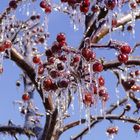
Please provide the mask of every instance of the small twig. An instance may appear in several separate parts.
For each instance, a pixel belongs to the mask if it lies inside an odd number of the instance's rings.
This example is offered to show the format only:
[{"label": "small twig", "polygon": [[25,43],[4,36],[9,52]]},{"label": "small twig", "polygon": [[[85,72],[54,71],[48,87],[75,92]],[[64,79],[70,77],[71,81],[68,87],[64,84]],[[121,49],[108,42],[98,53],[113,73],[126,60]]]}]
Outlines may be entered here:
[{"label": "small twig", "polygon": [[131,54],[134,53],[135,50],[139,47],[140,47],[140,43],[137,43],[132,50]]},{"label": "small twig", "polygon": [[[105,119],[110,120],[115,120],[128,122],[136,124],[140,124],[140,120],[135,118],[132,118],[124,116],[122,117],[114,115],[106,115],[106,117],[102,116],[98,116],[97,118],[92,117],[94,118],[92,118],[94,121],[93,120],[90,126],[90,128],[93,128],[94,127],[96,123],[100,122]],[[86,128],[83,130],[77,135],[72,138],[72,140],[79,140],[77,139],[84,136],[82,135],[84,135],[88,132],[89,128],[88,126],[87,128]]]}]

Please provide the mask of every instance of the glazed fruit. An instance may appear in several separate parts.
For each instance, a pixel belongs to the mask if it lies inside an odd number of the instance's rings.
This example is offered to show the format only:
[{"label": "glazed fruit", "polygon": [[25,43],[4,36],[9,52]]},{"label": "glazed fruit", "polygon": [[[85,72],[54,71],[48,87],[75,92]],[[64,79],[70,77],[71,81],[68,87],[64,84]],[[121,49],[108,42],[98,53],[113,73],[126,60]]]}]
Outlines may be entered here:
[{"label": "glazed fruit", "polygon": [[12,47],[12,42],[10,40],[6,40],[3,44],[4,48],[7,49]]},{"label": "glazed fruit", "polygon": [[116,4],[116,0],[105,0],[105,4],[107,8],[107,9],[112,10],[115,8]]},{"label": "glazed fruit", "polygon": [[131,51],[131,47],[128,45],[125,45],[121,46],[120,50],[122,54],[129,54]]},{"label": "glazed fruit", "polygon": [[14,9],[18,8],[17,7],[17,3],[16,0],[11,0],[9,3],[9,7],[13,8]]},{"label": "glazed fruit", "polygon": [[30,98],[29,94],[27,93],[26,93],[22,95],[22,100],[24,101],[28,101]]},{"label": "glazed fruit", "polygon": [[65,42],[66,40],[65,34],[64,33],[60,33],[56,36],[58,37],[56,38],[58,42]]},{"label": "glazed fruit", "polygon": [[117,134],[118,132],[118,127],[109,127],[106,131],[108,134],[109,135]]},{"label": "glazed fruit", "polygon": [[101,76],[98,78],[98,82],[99,86],[104,86],[105,82],[104,78]]},{"label": "glazed fruit", "polygon": [[133,128],[135,132],[139,132],[140,130],[140,125],[136,124],[133,126]]},{"label": "glazed fruit", "polygon": [[47,7],[46,6],[46,2],[43,0],[40,2],[40,7],[43,8]]},{"label": "glazed fruit", "polygon": [[93,60],[91,59],[95,59],[96,55],[95,52],[91,52],[93,51],[88,48],[83,48],[81,54],[82,52],[82,56],[88,61]]},{"label": "glazed fruit", "polygon": [[36,55],[37,56],[34,56],[32,60],[33,60],[33,63],[38,64],[41,62],[40,57]]},{"label": "glazed fruit", "polygon": [[66,80],[62,80],[58,82],[58,86],[61,88],[67,88],[68,87],[68,83],[70,83]]},{"label": "glazed fruit", "polygon": [[96,72],[102,72],[103,70],[103,65],[99,62],[95,62],[93,65],[93,71]]},{"label": "glazed fruit", "polygon": [[126,63],[128,60],[128,55],[126,54],[122,54],[122,53],[118,55],[118,58],[119,62],[124,63]]},{"label": "glazed fruit", "polygon": [[45,79],[43,82],[43,86],[46,91],[49,91],[51,89],[52,85],[52,80],[50,79]]}]

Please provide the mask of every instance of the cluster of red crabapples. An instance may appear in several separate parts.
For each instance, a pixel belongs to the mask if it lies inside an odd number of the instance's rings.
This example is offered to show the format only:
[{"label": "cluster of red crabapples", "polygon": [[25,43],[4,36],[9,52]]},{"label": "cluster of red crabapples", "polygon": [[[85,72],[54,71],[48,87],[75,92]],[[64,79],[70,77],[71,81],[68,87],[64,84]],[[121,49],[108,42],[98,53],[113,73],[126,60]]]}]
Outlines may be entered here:
[{"label": "cluster of red crabapples", "polygon": [[[98,76],[98,77],[95,81],[95,77],[91,75],[97,74],[103,71],[103,67],[102,63],[98,60],[96,59],[96,55],[94,51],[90,48],[89,47],[85,47],[81,50],[77,50],[69,47],[68,46],[66,42],[66,37],[64,33],[59,33],[56,38],[56,40],[52,45],[51,47],[46,49],[45,53],[46,57],[47,58],[45,62],[42,62],[40,56],[38,55],[34,55],[32,59],[33,63],[37,65],[37,79],[42,83],[41,86],[42,86],[44,91],[47,92],[54,92],[57,90],[63,89],[63,90],[73,86],[77,85],[77,79],[80,78],[75,75],[79,75],[85,85],[88,84],[90,89],[90,91],[86,90],[84,90],[83,97],[83,101],[86,105],[91,106],[94,102],[94,96],[99,96],[102,101],[105,102],[108,100],[109,96],[104,85],[105,85],[105,81],[103,77],[102,76]],[[89,65],[91,65],[92,69],[90,73],[89,69]],[[90,79],[90,75],[92,78],[91,82]],[[79,63],[82,62],[82,64]]]},{"label": "cluster of red crabapples", "polygon": [[99,76],[96,82],[92,85],[91,90],[87,92],[88,91],[85,91],[83,99],[84,104],[88,106],[91,106],[93,104],[95,105],[97,101],[97,97],[99,97],[99,98],[102,102],[103,103],[107,102],[108,98],[109,100],[109,95],[106,90],[105,85],[105,81],[103,77],[101,76]]},{"label": "cluster of red crabapples", "polygon": [[119,53],[118,58],[119,62],[123,63],[127,63],[127,62],[129,58],[129,56],[128,56],[131,52],[131,47],[129,45],[125,44],[121,45],[119,47]]},{"label": "cluster of red crabapples", "polygon": [[[92,5],[91,4],[90,0],[61,0],[62,3],[66,3],[74,9],[74,8],[78,6],[81,12],[85,14],[89,12],[90,8],[91,7],[91,11],[94,13],[98,12],[100,9],[100,2],[96,2],[99,4],[95,4],[91,6]],[[43,8],[46,13],[50,13],[52,9],[51,5],[49,4],[44,0],[42,0],[40,3],[40,7]],[[104,5],[105,3],[106,8],[110,10],[113,10],[116,5],[116,0],[105,0]]]}]

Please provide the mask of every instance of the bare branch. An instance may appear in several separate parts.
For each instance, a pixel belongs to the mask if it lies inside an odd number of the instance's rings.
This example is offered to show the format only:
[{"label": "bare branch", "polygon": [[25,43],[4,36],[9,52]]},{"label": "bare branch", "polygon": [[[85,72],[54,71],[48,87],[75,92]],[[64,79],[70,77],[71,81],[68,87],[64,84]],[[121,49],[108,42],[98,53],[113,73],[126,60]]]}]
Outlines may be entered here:
[{"label": "bare branch", "polygon": [[[111,105],[110,110],[109,108],[106,112],[106,114],[111,114],[113,111],[126,102],[127,102],[127,100],[129,99],[125,98],[119,101],[115,104]],[[86,120],[85,119],[81,119],[81,120],[70,123],[64,126],[63,131],[63,132],[68,130],[69,129],[74,127],[80,124],[82,124],[86,122]]]},{"label": "bare branch", "polygon": [[[109,33],[109,27],[107,26],[103,26],[96,34],[92,36],[91,42],[94,43],[96,43],[102,38]],[[133,18],[131,13],[126,15],[125,16],[120,18],[117,22],[116,29],[113,30],[116,30],[117,28],[118,27],[122,27],[126,24],[132,20],[132,18]],[[140,11],[138,11],[134,13],[136,17],[136,19],[139,19],[140,17]]]},{"label": "bare branch", "polygon": [[9,126],[0,126],[0,133],[6,133],[6,132],[11,135],[13,135],[20,134],[25,135],[29,137],[31,136],[36,137],[35,132],[34,134],[33,130],[21,127],[22,126],[11,126],[7,125]]},{"label": "bare branch", "polygon": [[[123,121],[136,124],[140,124],[140,120],[138,119],[128,117],[124,116],[122,117],[115,115],[106,115],[105,117],[103,116],[99,116],[96,118],[92,117],[94,118],[92,118],[93,120],[90,126],[91,126],[92,129],[95,125],[97,123],[105,119],[110,120],[114,120]],[[78,138],[82,137],[84,135],[88,132],[89,128],[88,126],[87,128],[82,131],[77,135],[72,138],[72,140],[78,140]]]}]

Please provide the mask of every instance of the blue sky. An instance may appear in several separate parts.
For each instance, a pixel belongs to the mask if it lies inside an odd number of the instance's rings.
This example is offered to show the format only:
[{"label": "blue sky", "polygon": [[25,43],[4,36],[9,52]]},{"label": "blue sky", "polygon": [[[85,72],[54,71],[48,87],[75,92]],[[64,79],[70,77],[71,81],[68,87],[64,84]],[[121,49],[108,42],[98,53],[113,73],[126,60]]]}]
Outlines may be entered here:
[{"label": "blue sky", "polygon": [[[23,125],[24,121],[24,119],[20,114],[18,110],[18,106],[14,106],[13,103],[14,100],[20,100],[22,95],[23,91],[22,87],[19,89],[16,88],[15,84],[18,79],[19,79],[19,75],[22,71],[17,67],[15,63],[14,63],[9,60],[5,60],[4,63],[4,72],[0,77],[0,124],[7,124],[8,120],[12,119],[14,123]],[[78,31],[74,31],[68,16],[61,13],[54,12],[49,15],[49,26],[50,38],[48,41],[49,45],[50,44],[54,41],[57,34],[57,33],[61,32],[65,32],[67,37],[68,44],[74,47],[77,47],[82,37],[83,29],[81,28],[80,27]],[[138,140],[140,139],[140,135],[136,135],[132,130],[132,125],[127,123],[119,122],[119,124],[116,120],[113,124],[119,126],[119,132],[117,136],[116,136],[114,140],[125,140],[123,139],[132,140]],[[83,140],[108,140],[108,138],[105,133],[106,127],[111,125],[108,121],[104,121],[104,122],[97,124],[94,129],[91,130],[87,135],[83,137]],[[112,38],[114,38],[118,40],[126,41],[131,45],[133,46],[139,39],[139,33],[140,25],[138,22],[136,25],[136,33],[135,38],[132,38],[132,35],[128,33],[124,35],[120,34],[120,32],[114,33],[112,33]],[[116,97],[113,95],[115,91],[114,87],[112,86],[116,81],[115,77],[110,72],[108,75],[106,71],[102,74],[107,78],[106,83],[107,86],[111,95],[110,96],[112,100],[111,99],[111,103],[116,101]],[[83,125],[82,127],[77,127],[63,134],[60,140],[69,140],[71,135],[74,135],[78,133],[82,129],[87,126]],[[109,59],[114,58],[114,53],[110,53],[109,51],[101,51],[97,50],[98,54],[98,56],[104,55]],[[35,96],[35,102],[39,108],[41,112],[45,111],[42,108],[42,103],[40,102],[40,98],[37,93]],[[5,0],[5,1],[2,0],[0,6],[0,14],[3,10],[8,4],[9,0]],[[0,135],[0,140],[11,140],[12,138],[8,136]],[[76,110],[73,116],[73,119],[76,119],[79,114]],[[19,140],[26,140],[26,138],[21,136],[19,136]],[[105,39],[100,42],[107,42],[108,38],[110,37],[106,37]],[[38,8],[36,6],[37,11],[40,11],[42,15],[43,13],[39,9],[39,5]],[[138,55],[138,51],[137,50],[136,55]],[[123,92],[122,88],[120,91]],[[43,124],[43,119],[42,122]]]}]

